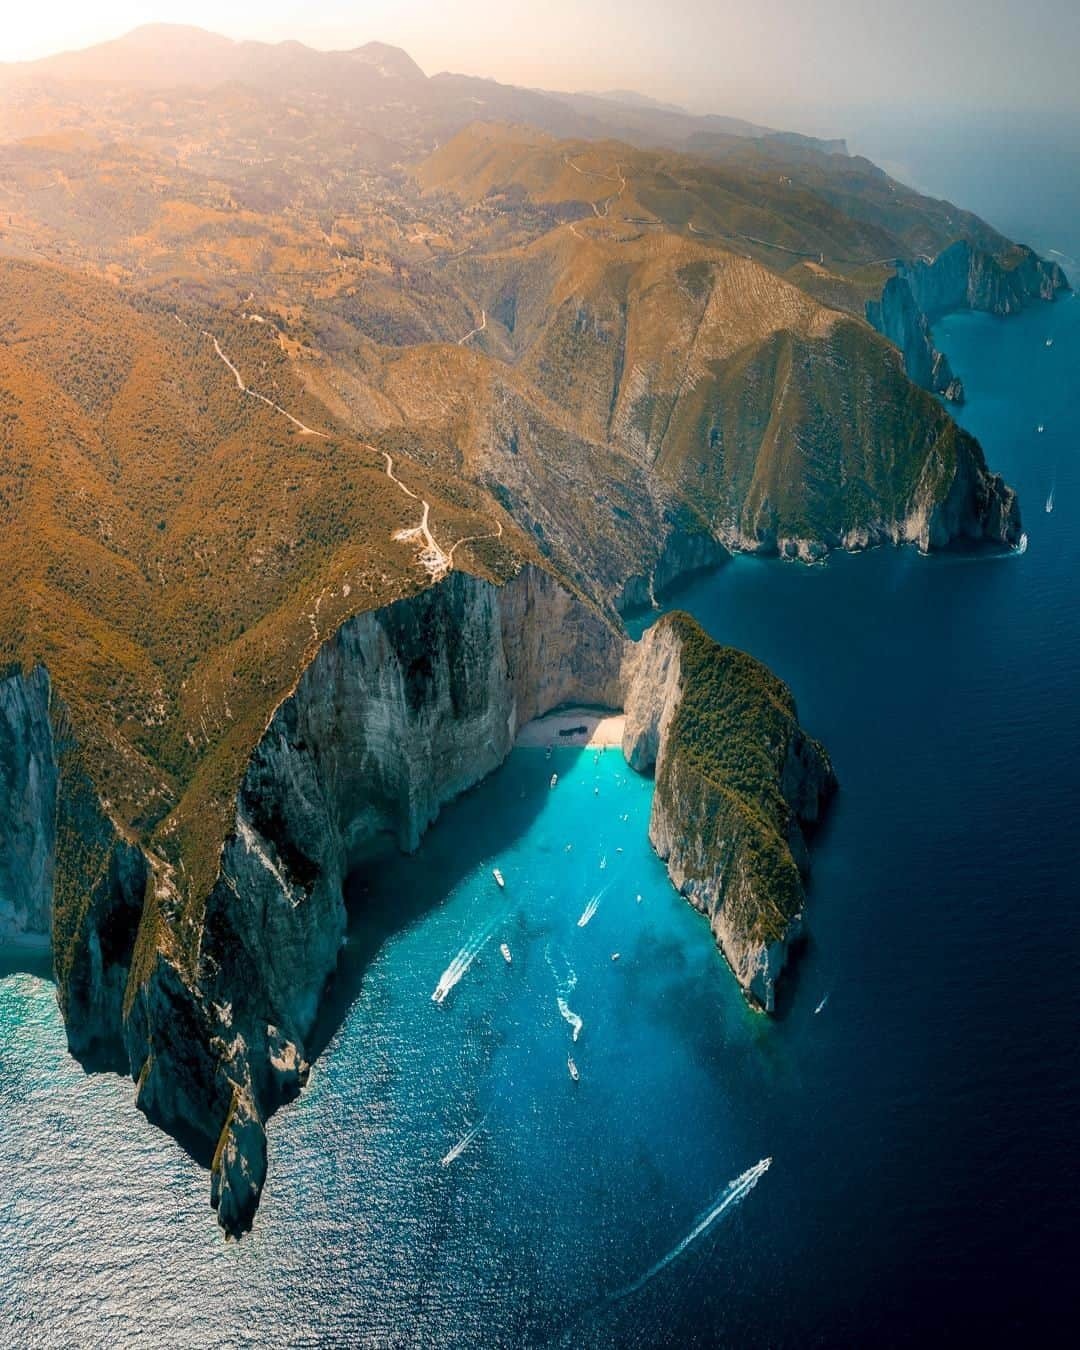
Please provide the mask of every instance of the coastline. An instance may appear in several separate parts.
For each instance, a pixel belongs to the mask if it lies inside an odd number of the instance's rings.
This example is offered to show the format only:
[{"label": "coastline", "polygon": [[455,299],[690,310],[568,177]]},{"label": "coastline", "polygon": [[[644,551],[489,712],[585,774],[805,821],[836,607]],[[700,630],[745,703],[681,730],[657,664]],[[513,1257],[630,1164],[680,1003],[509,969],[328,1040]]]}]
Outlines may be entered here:
[{"label": "coastline", "polygon": [[625,720],[624,713],[593,708],[571,707],[560,709],[526,723],[519,731],[515,740],[515,747],[536,747],[563,746],[593,748],[621,747]]}]

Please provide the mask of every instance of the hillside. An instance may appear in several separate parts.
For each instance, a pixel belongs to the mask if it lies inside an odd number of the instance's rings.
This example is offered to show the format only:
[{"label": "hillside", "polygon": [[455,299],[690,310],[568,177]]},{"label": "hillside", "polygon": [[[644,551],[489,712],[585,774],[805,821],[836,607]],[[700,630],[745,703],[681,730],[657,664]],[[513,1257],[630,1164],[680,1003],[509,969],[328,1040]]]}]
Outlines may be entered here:
[{"label": "hillside", "polygon": [[[137,834],[191,830],[188,871],[200,872],[193,855],[212,855],[242,767],[269,714],[328,634],[350,615],[415,592],[429,581],[414,541],[393,536],[416,525],[420,505],[387,475],[383,453],[347,434],[305,390],[265,326],[217,314],[169,313],[52,269],[0,263],[0,396],[4,409],[0,496],[6,586],[0,604],[0,653],[5,663],[45,663],[73,719],[96,785],[119,822]],[[492,500],[395,454],[395,475],[431,505],[431,528],[447,554],[466,537],[490,536],[458,547],[452,562],[491,576],[505,576],[530,549]],[[247,396],[214,346],[215,337],[226,355],[261,397]]]}]

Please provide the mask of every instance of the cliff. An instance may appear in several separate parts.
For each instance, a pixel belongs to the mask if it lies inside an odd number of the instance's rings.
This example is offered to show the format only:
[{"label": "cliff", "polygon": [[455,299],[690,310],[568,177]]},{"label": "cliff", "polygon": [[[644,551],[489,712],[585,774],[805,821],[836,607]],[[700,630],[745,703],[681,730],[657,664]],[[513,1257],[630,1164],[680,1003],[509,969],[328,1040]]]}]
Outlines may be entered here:
[{"label": "cliff", "polygon": [[789,693],[755,661],[712,643],[686,615],[663,618],[640,643],[627,643],[610,622],[536,568],[525,567],[504,587],[457,572],[413,597],[352,617],[325,642],[272,716],[248,762],[213,884],[197,904],[182,899],[175,866],[160,849],[128,837],[97,792],[63,704],[51,695],[46,671],[13,672],[0,685],[0,761],[5,810],[0,819],[6,926],[52,932],[58,995],[72,1052],[90,1064],[132,1073],[138,1106],[211,1168],[211,1198],[223,1227],[235,1235],[250,1225],[267,1171],[265,1121],[307,1080],[307,1042],[346,930],[343,881],[393,847],[412,851],[444,803],[490,773],[508,754],[520,724],[562,704],[576,701],[627,709],[626,758],[638,770],[658,769],[651,837],[678,888],[705,913],[743,988],[766,1009],[803,902],[799,868],[806,860],[799,822],[814,819],[833,779],[823,752],[799,731]]},{"label": "cliff", "polygon": [[[248,764],[213,886],[200,904],[182,903],[172,865],[157,854],[128,849],[83,803],[86,853],[59,852],[54,928],[66,935],[56,959],[59,992],[73,1050],[122,1044],[141,1109],[212,1167],[212,1201],[227,1232],[248,1227],[266,1174],[265,1122],[272,1110],[297,1092],[308,1074],[305,1045],[345,932],[343,881],[358,866],[372,865],[385,848],[413,849],[444,803],[486,776],[508,754],[520,723],[566,701],[618,705],[623,641],[608,623],[541,572],[528,567],[502,588],[458,572],[412,598],[353,617],[326,642],[273,715]],[[80,797],[77,773],[69,797]]]},{"label": "cliff", "polygon": [[53,864],[55,850],[58,767],[49,730],[49,680],[43,668],[38,667],[28,677],[16,670],[0,681],[0,817],[3,845],[0,849],[0,939],[46,941],[49,935]]},{"label": "cliff", "polygon": [[880,300],[867,302],[867,320],[901,349],[907,374],[920,386],[956,402],[963,401],[962,385],[952,372],[946,357],[934,346],[931,325],[934,319],[946,313],[965,309],[1005,316],[1015,313],[1036,301],[1050,301],[1071,288],[1061,267],[1041,258],[1026,246],[1014,245],[998,255],[959,239],[931,260],[923,258],[900,265],[884,287]]},{"label": "cliff", "polygon": [[655,767],[656,782],[649,836],[678,891],[707,918],[716,941],[749,999],[768,1012],[774,1008],[776,982],[786,962],[790,944],[800,931],[805,900],[802,876],[809,864],[803,828],[817,822],[837,783],[826,752],[800,729],[792,694],[764,666],[743,653],[717,645],[684,613],[667,615],[646,633],[631,659],[627,683],[624,755],[639,772]]}]

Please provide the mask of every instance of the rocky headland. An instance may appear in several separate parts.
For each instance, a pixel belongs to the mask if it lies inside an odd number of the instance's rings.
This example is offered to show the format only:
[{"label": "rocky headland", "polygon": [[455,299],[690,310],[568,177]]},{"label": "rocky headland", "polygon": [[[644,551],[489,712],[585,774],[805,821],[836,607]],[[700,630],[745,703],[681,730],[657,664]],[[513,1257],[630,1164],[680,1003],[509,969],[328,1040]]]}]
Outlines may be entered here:
[{"label": "rocky headland", "polygon": [[197,907],[180,903],[175,868],[161,853],[126,836],[92,786],[61,701],[53,696],[43,667],[0,681],[0,779],[9,809],[0,818],[0,858],[34,860],[13,886],[14,865],[0,877],[0,916],[6,927],[52,935],[58,994],[72,1051],[89,1063],[131,1073],[140,1110],[183,1141],[211,1170],[211,1200],[227,1233],[250,1227],[266,1174],[265,1121],[307,1080],[307,1042],[345,934],[344,880],[391,848],[413,851],[444,803],[477,783],[506,758],[522,725],[553,709],[578,703],[627,710],[623,752],[638,771],[658,770],[650,836],[681,893],[708,916],[718,943],[750,998],[766,1010],[802,910],[806,852],[799,823],[814,820],[833,782],[826,756],[798,727],[789,693],[757,661],[713,644],[687,616],[666,616],[637,643],[539,569],[527,565],[503,587],[457,572],[412,598],[354,616],[327,640],[274,713],[248,762],[212,886]]},{"label": "rocky headland", "polygon": [[992,253],[966,240],[958,240],[932,259],[920,258],[901,264],[885,286],[879,300],[867,302],[867,320],[894,343],[902,353],[907,374],[915,383],[953,402],[963,402],[963,386],[950,367],[947,357],[935,347],[931,325],[935,319],[947,313],[968,309],[1007,317],[1038,301],[1050,301],[1070,289],[1066,274],[1056,263],[1043,259],[1027,246],[1014,245],[1001,254]]}]

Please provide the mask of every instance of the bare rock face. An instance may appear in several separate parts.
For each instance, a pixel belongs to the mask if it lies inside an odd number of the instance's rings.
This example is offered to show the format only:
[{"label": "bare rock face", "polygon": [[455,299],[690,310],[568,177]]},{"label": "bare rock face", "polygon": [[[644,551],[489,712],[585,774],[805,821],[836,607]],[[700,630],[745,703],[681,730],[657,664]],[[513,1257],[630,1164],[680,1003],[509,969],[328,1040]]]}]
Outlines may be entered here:
[{"label": "bare rock face", "polygon": [[159,941],[148,973],[131,988],[123,1032],[141,1107],[167,1129],[192,1139],[212,1168],[212,1191],[221,1224],[232,1233],[249,1227],[266,1173],[264,1120],[299,1089],[307,1077],[305,1046],[346,931],[343,884],[348,873],[390,846],[412,851],[443,805],[481,780],[507,757],[520,724],[568,700],[611,705],[619,701],[622,640],[603,618],[538,571],[527,569],[502,589],[460,573],[409,600],[352,618],[323,648],[275,714],[252,756],[238,798],[235,826],[223,849],[218,879],[207,899],[195,978],[175,959],[167,933]]},{"label": "bare rock face", "polygon": [[650,838],[674,885],[708,920],[715,939],[749,999],[767,1012],[774,1009],[776,983],[785,965],[791,943],[801,930],[804,904],[802,876],[809,864],[802,828],[817,821],[836,785],[827,754],[799,728],[794,702],[787,688],[751,657],[714,643],[687,614],[668,614],[646,633],[627,664],[625,758],[639,772],[655,767],[657,783],[650,822]]},{"label": "bare rock face", "polygon": [[[5,913],[47,925],[51,889],[54,968],[71,1050],[84,1059],[131,1071],[140,1109],[199,1156],[211,1170],[211,1200],[227,1233],[241,1234],[252,1222],[267,1172],[265,1120],[307,1081],[309,1039],[345,933],[344,880],[388,849],[414,850],[443,805],[500,765],[522,723],[568,702],[627,708],[626,757],[634,769],[658,771],[650,836],[681,893],[708,916],[717,940],[750,997],[770,1009],[776,979],[801,912],[802,821],[813,820],[833,780],[823,752],[798,729],[790,694],[755,661],[712,643],[687,616],[665,616],[640,643],[627,643],[610,620],[537,569],[525,568],[502,588],[458,572],[410,599],[351,618],[323,645],[271,719],[249,759],[214,882],[199,909],[180,903],[172,864],[122,835],[96,793],[62,708],[50,707],[44,671],[0,686],[0,762],[4,767],[4,858],[33,858],[35,883],[15,892],[5,870]],[[741,758],[747,744],[766,747],[748,772]]]},{"label": "bare rock face", "polygon": [[920,259],[898,266],[896,274],[887,281],[880,300],[867,303],[866,318],[901,350],[908,375],[917,384],[954,402],[963,402],[963,386],[951,370],[947,358],[935,346],[930,326],[934,319],[948,312],[972,310],[1004,316],[1013,314],[1037,301],[1051,301],[1070,288],[1064,272],[1057,264],[1041,258],[1030,248],[1014,245],[1004,257],[997,257],[961,239],[932,259]]},{"label": "bare rock face", "polygon": [[0,681],[0,937],[9,940],[47,940],[50,929],[55,846],[58,769],[49,723],[50,688],[46,671],[40,666],[28,675],[17,670]]}]

